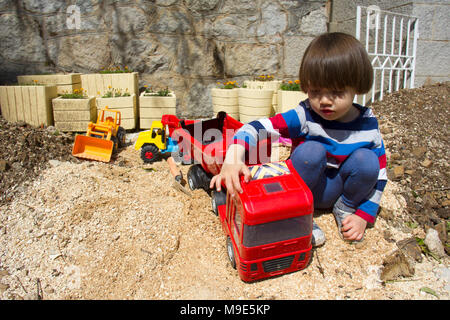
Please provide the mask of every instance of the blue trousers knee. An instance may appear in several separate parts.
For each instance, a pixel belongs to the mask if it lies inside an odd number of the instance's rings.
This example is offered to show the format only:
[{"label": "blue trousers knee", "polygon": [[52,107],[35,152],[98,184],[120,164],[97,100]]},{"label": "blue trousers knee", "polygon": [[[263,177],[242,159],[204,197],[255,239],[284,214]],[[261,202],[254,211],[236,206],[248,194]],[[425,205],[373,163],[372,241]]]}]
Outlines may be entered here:
[{"label": "blue trousers knee", "polygon": [[296,148],[291,156],[292,163],[294,167],[310,189],[313,195],[315,208],[324,209],[331,208],[341,195],[344,204],[355,209],[366,198],[373,189],[377,181],[379,172],[379,162],[375,152],[365,148],[358,149],[348,156],[338,169],[334,168],[327,168],[327,155],[325,147],[321,143],[314,141],[307,141]]}]

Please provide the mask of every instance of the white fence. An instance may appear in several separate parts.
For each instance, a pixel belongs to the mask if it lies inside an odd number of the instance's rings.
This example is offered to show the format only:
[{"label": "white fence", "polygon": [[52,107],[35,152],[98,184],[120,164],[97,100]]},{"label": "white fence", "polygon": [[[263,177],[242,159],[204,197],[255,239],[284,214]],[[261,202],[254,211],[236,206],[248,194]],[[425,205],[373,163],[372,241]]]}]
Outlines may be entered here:
[{"label": "white fence", "polygon": [[[356,38],[364,44],[370,58],[374,71],[374,80],[372,89],[368,94],[356,97],[355,100],[363,104],[383,99],[383,95],[404,88],[413,88],[414,86],[417,40],[419,35],[418,28],[419,21],[417,17],[391,12],[381,10],[376,6],[363,7],[358,5],[356,20]],[[363,35],[364,39],[360,39]]]}]

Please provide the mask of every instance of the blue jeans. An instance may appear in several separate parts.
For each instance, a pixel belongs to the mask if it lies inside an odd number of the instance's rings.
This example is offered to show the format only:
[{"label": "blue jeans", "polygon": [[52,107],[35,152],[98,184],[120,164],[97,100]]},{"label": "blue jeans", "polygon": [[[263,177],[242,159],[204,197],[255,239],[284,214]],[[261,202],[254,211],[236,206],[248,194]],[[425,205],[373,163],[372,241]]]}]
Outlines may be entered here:
[{"label": "blue jeans", "polygon": [[314,207],[320,209],[332,208],[339,197],[342,196],[343,203],[352,208],[357,208],[362,201],[366,198],[373,189],[378,179],[379,169],[379,162],[375,153],[369,149],[363,148],[355,150],[341,165],[339,169],[333,168],[327,168],[326,150],[324,146],[318,142],[314,141],[307,141],[296,148],[291,156],[291,160],[294,167],[312,192],[314,201]]}]

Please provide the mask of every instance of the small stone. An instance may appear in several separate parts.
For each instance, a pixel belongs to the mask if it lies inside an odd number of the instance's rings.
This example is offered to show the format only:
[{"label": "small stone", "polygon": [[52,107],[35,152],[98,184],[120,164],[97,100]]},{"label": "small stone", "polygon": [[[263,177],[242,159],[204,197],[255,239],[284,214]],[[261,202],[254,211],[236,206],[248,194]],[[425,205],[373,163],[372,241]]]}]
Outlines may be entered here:
[{"label": "small stone", "polygon": [[425,147],[419,147],[414,149],[413,149],[412,153],[416,158],[420,158],[421,157],[427,152],[427,148]]},{"label": "small stone", "polygon": [[7,284],[0,283],[0,297],[9,287],[9,285]]},{"label": "small stone", "polygon": [[45,293],[50,294],[54,293],[55,291],[52,287],[48,286],[44,289],[44,291]]},{"label": "small stone", "polygon": [[4,160],[0,160],[0,172],[2,172],[6,171],[9,167],[8,163],[6,163],[8,162]]},{"label": "small stone", "polygon": [[438,233],[435,229],[431,228],[429,228],[426,234],[424,242],[430,251],[440,257],[444,257],[447,255],[446,254]]},{"label": "small stone", "polygon": [[439,206],[438,202],[436,201],[434,197],[431,193],[427,192],[424,196],[424,198],[423,196],[424,204],[432,208],[438,208]]},{"label": "small stone", "polygon": [[411,237],[403,240],[401,240],[396,243],[399,249],[403,251],[403,253],[404,253],[418,262],[422,262],[422,255],[421,250],[418,245],[416,240],[415,237]]},{"label": "small stone", "polygon": [[56,167],[60,165],[62,163],[58,160],[55,160],[53,159],[48,161],[49,163],[52,167]]},{"label": "small stone", "polygon": [[393,129],[390,127],[381,127],[380,130],[381,133],[384,134],[389,134],[393,132]]},{"label": "small stone", "polygon": [[426,168],[429,168],[431,166],[432,162],[431,160],[427,159],[425,159],[425,160],[421,162],[421,165]]},{"label": "small stone", "polygon": [[396,250],[395,252],[384,259],[383,263],[383,267],[380,278],[382,281],[395,280],[401,277],[411,277],[414,275],[415,271],[414,265],[411,262],[401,250]]},{"label": "small stone", "polygon": [[46,223],[43,227],[44,229],[48,229],[53,227],[54,226],[54,222],[52,221],[50,221]]},{"label": "small stone", "polygon": [[404,174],[404,167],[402,166],[395,166],[393,170],[394,176],[396,178],[401,178]]},{"label": "small stone", "polygon": [[392,153],[390,158],[392,159],[390,160],[400,160],[401,158],[401,154],[399,153]]}]

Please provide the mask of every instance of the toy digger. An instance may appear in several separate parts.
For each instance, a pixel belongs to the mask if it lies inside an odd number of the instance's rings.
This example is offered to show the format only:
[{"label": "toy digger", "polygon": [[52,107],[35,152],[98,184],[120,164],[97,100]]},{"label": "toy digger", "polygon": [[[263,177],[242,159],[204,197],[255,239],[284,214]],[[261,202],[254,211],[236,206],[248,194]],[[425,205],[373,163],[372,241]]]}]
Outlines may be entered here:
[{"label": "toy digger", "polygon": [[174,130],[180,127],[180,120],[174,115],[163,115],[161,121],[153,121],[150,130],[141,131],[134,146],[135,150],[140,150],[141,158],[144,163],[152,163],[161,160],[162,154],[174,152],[178,152],[179,150],[177,142],[172,140],[171,136]]},{"label": "toy digger", "polygon": [[100,111],[96,123],[90,122],[87,130],[86,135],[77,135],[73,146],[72,155],[76,157],[104,162],[109,162],[113,152],[117,152],[118,148],[125,147],[125,131],[123,127],[121,127],[121,115],[120,111],[112,110],[106,107]]}]

